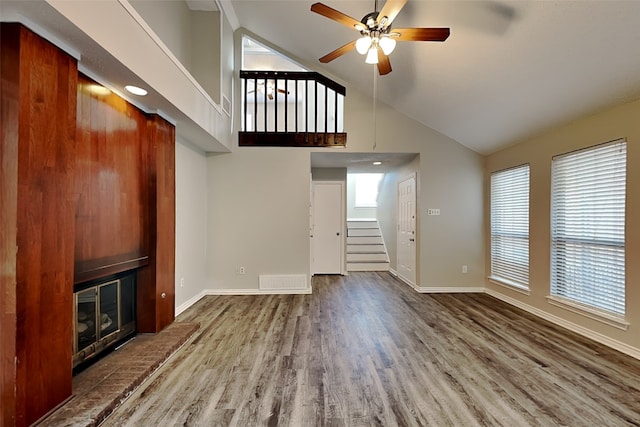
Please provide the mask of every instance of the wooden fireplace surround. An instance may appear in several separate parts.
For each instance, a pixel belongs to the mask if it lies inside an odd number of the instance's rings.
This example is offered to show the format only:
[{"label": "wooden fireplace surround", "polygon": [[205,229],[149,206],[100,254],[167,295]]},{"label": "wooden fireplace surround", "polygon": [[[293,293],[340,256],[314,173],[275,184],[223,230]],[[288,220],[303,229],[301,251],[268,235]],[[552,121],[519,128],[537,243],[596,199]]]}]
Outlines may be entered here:
[{"label": "wooden fireplace surround", "polygon": [[74,284],[130,269],[137,269],[137,322],[139,332],[158,332],[173,321],[175,301],[174,273],[175,219],[175,128],[161,117],[144,113],[114,94],[95,91],[99,85],[78,72],[76,60],[19,24],[1,23],[0,54],[1,77],[0,214],[0,426],[26,426],[32,424],[72,395],[72,305]]}]

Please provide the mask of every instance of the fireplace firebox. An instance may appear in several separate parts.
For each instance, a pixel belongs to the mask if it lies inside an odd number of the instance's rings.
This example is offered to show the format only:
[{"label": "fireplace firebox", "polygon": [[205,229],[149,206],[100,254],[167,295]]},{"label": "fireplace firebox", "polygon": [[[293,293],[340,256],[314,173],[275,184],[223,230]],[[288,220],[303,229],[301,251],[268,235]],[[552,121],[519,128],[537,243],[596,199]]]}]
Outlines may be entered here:
[{"label": "fireplace firebox", "polygon": [[135,270],[125,273],[82,284],[76,285],[74,292],[74,314],[73,366],[74,370],[84,363],[136,333],[136,310],[135,297],[136,293]]}]

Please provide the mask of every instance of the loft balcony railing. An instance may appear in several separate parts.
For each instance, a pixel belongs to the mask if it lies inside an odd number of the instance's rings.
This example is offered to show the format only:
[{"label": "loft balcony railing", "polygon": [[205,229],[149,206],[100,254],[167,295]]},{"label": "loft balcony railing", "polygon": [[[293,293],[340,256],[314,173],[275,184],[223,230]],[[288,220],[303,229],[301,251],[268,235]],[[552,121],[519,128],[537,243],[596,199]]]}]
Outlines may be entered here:
[{"label": "loft balcony railing", "polygon": [[242,120],[239,141],[239,146],[335,147],[346,146],[346,134],[343,128],[344,98],[346,93],[346,88],[316,72],[252,71],[239,71],[242,84]]}]

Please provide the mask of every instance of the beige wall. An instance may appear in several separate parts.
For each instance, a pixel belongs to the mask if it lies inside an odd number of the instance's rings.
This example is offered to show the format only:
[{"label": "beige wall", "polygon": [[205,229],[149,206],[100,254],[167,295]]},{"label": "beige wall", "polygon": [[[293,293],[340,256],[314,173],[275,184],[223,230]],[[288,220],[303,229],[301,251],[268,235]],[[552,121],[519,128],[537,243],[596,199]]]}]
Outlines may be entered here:
[{"label": "beige wall", "polygon": [[[385,174],[381,187],[378,200],[377,216],[384,239],[390,262],[391,269],[397,271],[397,205],[398,201],[397,194],[398,183],[412,176],[416,176],[416,192],[420,191],[419,185],[420,181],[419,176],[420,162],[419,155],[408,163]],[[420,245],[418,244],[416,250],[417,259],[420,259]],[[416,228],[419,229],[420,223],[420,217],[418,217],[416,223]],[[419,274],[419,264],[417,267]]]},{"label": "beige wall", "polygon": [[[234,153],[208,157],[208,258],[210,285],[212,289],[257,289],[259,274],[308,274],[310,270],[309,217],[310,189],[310,156],[312,149],[285,149],[236,147]],[[483,193],[483,157],[439,133],[403,115],[383,104],[377,106],[377,152],[420,154],[418,187],[419,245],[418,267],[420,272],[418,286],[425,288],[472,288],[484,285]],[[347,86],[345,105],[345,131],[349,134],[345,152],[372,152],[372,98]],[[438,207],[443,214],[438,217],[426,217],[427,207]],[[237,30],[235,46],[238,52],[242,32]],[[246,275],[236,275],[236,268],[245,266]],[[470,266],[468,274],[461,274],[462,264]],[[241,112],[236,104],[236,115]],[[240,58],[235,57],[238,68]],[[238,87],[235,98],[239,99]]]},{"label": "beige wall", "polygon": [[192,58],[191,39],[190,35],[191,29],[191,12],[186,3],[180,0],[167,1],[145,0],[129,0],[129,2],[182,64],[188,68]]},{"label": "beige wall", "polygon": [[221,103],[221,21],[220,12],[206,11],[191,11],[190,33],[191,59],[187,67],[194,77],[216,103]]},{"label": "beige wall", "polygon": [[312,168],[312,181],[338,181],[345,182],[347,178],[347,168]]},{"label": "beige wall", "polygon": [[[483,157],[453,140],[401,114],[382,103],[377,103],[376,152],[403,153],[419,153],[417,190],[418,200],[417,211],[418,277],[417,286],[426,290],[433,290],[483,286],[484,278],[483,193]],[[345,129],[348,134],[347,151],[358,152],[372,152],[372,98],[348,87],[345,103]],[[441,216],[426,216],[428,207],[441,209]],[[462,265],[468,265],[468,274],[462,274]],[[395,244],[384,237],[388,247]]]},{"label": "beige wall", "polygon": [[[198,150],[178,141],[176,148],[175,164],[176,170],[176,235],[175,260],[176,308],[178,309],[192,298],[198,295],[208,287],[207,270],[206,230],[207,226],[207,159],[204,153]],[[184,278],[184,285],[180,283]]]},{"label": "beige wall", "polygon": [[[640,304],[640,234],[640,201],[640,101],[635,101],[581,119],[488,156],[486,160],[485,189],[485,231],[489,235],[490,201],[489,181],[491,172],[526,163],[530,163],[530,295],[524,295],[486,281],[486,286],[492,291],[506,296],[543,312],[596,334],[601,341],[611,339],[640,350],[640,311],[636,309]],[[623,137],[628,141],[626,227],[626,277],[627,319],[631,324],[626,332],[583,316],[549,304],[546,299],[550,291],[550,211],[551,159],[555,155],[616,139]],[[487,255],[485,276],[489,276],[490,266],[489,259],[490,245],[488,238],[485,248]]]},{"label": "beige wall", "polygon": [[226,97],[229,101],[233,100],[234,62],[234,38],[233,29],[226,16],[223,14],[221,15],[222,31],[221,60],[221,86],[222,95]]},{"label": "beige wall", "polygon": [[[208,238],[208,252],[207,256],[209,287],[215,289],[258,289],[258,277],[262,274],[310,274],[309,227],[310,177],[310,153],[305,150],[248,148],[240,149],[233,153],[208,157],[207,197],[209,201],[207,224]],[[245,267],[245,275],[236,274],[238,267]]]},{"label": "beige wall", "polygon": [[162,1],[152,0],[130,0],[129,2],[180,62],[192,75],[216,103],[221,104],[221,67],[222,25],[220,11],[192,11],[183,0]]}]

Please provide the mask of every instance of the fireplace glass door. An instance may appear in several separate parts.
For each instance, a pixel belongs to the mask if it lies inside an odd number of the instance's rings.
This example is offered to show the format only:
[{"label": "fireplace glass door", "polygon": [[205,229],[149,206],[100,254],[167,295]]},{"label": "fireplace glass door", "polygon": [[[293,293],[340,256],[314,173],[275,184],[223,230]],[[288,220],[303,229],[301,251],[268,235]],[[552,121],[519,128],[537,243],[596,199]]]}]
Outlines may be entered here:
[{"label": "fireplace glass door", "polygon": [[76,352],[79,352],[95,344],[99,341],[120,330],[120,312],[119,308],[120,294],[120,280],[114,280],[95,287],[92,287],[76,293],[77,302],[76,307]]},{"label": "fireplace glass door", "polygon": [[136,330],[135,271],[129,271],[117,276],[98,280],[79,285],[78,290],[74,291],[75,300],[74,318],[75,322],[73,348],[73,365],[74,369],[83,362],[100,354],[105,350],[113,347],[123,340],[135,334]]},{"label": "fireplace glass door", "polygon": [[119,281],[115,281],[98,286],[99,298],[99,319],[100,325],[99,330],[100,338],[103,338],[116,331],[119,329],[119,303]]},{"label": "fireplace glass door", "polygon": [[97,297],[95,288],[90,288],[75,294],[77,299],[76,310],[76,327],[77,351],[81,351],[97,342],[96,317]]}]

